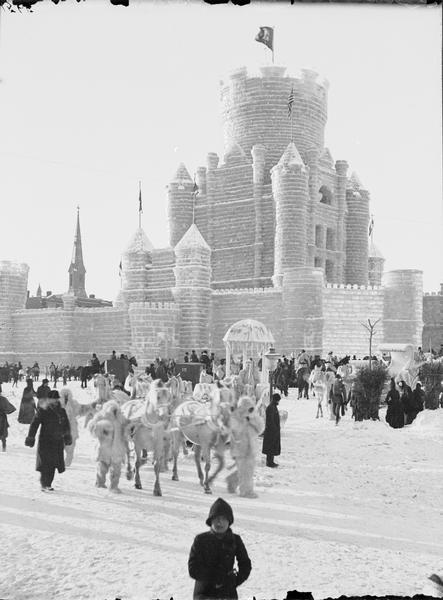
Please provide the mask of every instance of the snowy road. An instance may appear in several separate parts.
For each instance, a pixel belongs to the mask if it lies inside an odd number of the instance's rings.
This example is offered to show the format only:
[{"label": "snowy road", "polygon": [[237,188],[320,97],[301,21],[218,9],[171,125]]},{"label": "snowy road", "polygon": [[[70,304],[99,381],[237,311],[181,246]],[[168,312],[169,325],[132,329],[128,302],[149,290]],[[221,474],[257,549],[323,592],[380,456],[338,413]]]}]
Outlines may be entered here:
[{"label": "snowy road", "polygon": [[[240,598],[284,598],[288,589],[309,590],[318,598],[341,595],[386,594],[412,595],[420,592],[429,573],[443,571],[443,557],[441,485],[443,470],[443,410],[423,412],[412,427],[394,431],[383,422],[354,425],[348,414],[337,427],[327,418],[315,420],[315,401],[297,401],[293,393],[280,404],[290,414],[283,435],[279,470],[266,469],[259,454],[255,480],[259,499],[245,499],[226,494],[223,472],[214,485],[212,497],[204,495],[196,477],[192,455],[179,457],[179,482],[172,482],[169,473],[161,474],[162,498],[152,496],[153,474],[150,464],[142,468],[141,475],[144,490],[137,491],[123,478],[121,496],[94,488],[95,470],[90,436],[82,426],[73,465],[62,476],[56,475],[54,494],[41,494],[35,469],[35,451],[23,446],[27,427],[16,423],[17,411],[9,419],[11,425],[7,453],[0,454],[0,529],[3,557],[0,578],[0,598],[7,600],[56,599],[138,600],[156,598],[191,599],[193,584],[187,573],[187,557],[194,535],[205,530],[205,520],[210,505],[219,494],[234,506],[234,531],[241,534],[254,565],[250,578],[239,590]],[[21,392],[4,383],[3,392],[18,408]],[[87,401],[93,389],[84,391],[74,382],[72,388],[78,400]]]}]

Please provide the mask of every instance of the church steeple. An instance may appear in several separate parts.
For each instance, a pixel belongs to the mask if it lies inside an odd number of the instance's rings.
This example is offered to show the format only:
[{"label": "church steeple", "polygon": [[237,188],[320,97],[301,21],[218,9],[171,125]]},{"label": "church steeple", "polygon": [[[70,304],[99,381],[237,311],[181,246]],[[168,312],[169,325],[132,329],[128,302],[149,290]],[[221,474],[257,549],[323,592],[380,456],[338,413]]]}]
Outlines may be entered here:
[{"label": "church steeple", "polygon": [[68,293],[72,294],[78,297],[87,297],[85,289],[85,276],[86,270],[83,262],[82,247],[79,216],[79,207],[77,207],[77,222],[71,263],[68,270],[69,274],[69,288]]}]

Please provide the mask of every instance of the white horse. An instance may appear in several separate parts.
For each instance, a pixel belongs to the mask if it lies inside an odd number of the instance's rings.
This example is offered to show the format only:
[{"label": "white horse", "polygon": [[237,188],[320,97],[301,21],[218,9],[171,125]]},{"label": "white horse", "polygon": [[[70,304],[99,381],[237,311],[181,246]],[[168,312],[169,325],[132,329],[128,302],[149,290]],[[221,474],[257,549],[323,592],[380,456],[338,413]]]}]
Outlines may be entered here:
[{"label": "white horse", "polygon": [[120,408],[123,414],[129,421],[127,428],[128,437],[133,442],[136,458],[133,472],[131,468],[129,442],[127,446],[127,479],[131,479],[135,473],[135,489],[142,489],[139,471],[142,461],[142,454],[144,450],[153,452],[153,460],[155,479],[153,494],[158,497],[162,495],[159,476],[161,470],[167,469],[167,460],[169,456],[171,440],[169,425],[169,410],[171,398],[170,390],[160,381],[155,381],[151,386],[145,400],[130,400]]}]

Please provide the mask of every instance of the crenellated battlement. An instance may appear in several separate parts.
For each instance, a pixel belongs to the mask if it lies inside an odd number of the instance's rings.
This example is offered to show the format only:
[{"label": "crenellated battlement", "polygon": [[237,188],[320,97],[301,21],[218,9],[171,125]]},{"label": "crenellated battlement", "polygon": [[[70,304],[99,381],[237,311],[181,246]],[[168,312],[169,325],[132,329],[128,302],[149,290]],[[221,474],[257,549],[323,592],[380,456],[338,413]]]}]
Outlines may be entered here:
[{"label": "crenellated battlement", "polygon": [[350,290],[373,291],[380,291],[383,286],[360,285],[354,284],[334,284],[328,283],[324,285],[326,289],[331,289]]},{"label": "crenellated battlement", "polygon": [[151,310],[178,310],[176,303],[170,302],[146,302],[141,301],[137,302],[130,302],[130,309],[142,309],[140,308]]},{"label": "crenellated battlement", "polygon": [[278,290],[272,287],[264,287],[262,288],[227,288],[217,289],[212,291],[213,295],[217,296],[226,295],[233,295],[256,294],[281,294],[281,290]]}]

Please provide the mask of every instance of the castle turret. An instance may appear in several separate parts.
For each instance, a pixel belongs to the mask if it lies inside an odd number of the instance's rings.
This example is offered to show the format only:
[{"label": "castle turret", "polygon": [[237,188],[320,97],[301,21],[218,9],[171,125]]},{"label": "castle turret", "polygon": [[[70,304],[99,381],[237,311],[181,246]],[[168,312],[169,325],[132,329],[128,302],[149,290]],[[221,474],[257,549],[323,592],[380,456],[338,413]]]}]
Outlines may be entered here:
[{"label": "castle turret", "polygon": [[365,190],[361,189],[357,192],[349,187],[346,191],[346,198],[348,214],[346,220],[346,263],[345,276],[347,284],[368,285],[368,237],[369,215],[369,193]]},{"label": "castle turret", "polygon": [[[300,78],[285,77],[285,67],[271,65],[260,67],[261,76],[249,77],[244,67],[233,72],[226,82],[222,82],[221,89],[225,148],[229,148],[236,141],[248,156],[255,143],[259,142],[266,147],[266,163],[267,171],[276,164],[292,137],[302,157],[306,159],[305,152],[313,148],[323,149],[324,129],[327,117],[327,82],[317,83],[317,73],[304,69]],[[288,99],[293,89],[292,121],[287,118]]]},{"label": "castle turret", "polygon": [[307,212],[309,194],[308,189],[308,172],[294,142],[290,142],[278,163],[272,170],[272,189],[275,202],[276,218],[273,284],[277,287],[281,286],[283,275],[286,271],[306,265],[307,252],[306,237],[306,231],[309,223]]},{"label": "castle turret", "polygon": [[384,274],[383,283],[385,289],[383,319],[384,343],[410,343],[417,347],[422,344],[423,318],[423,272],[418,270],[395,270]]},{"label": "castle turret", "polygon": [[138,228],[132,237],[122,256],[122,266],[121,273],[123,294],[127,305],[131,302],[142,301],[147,300],[148,280],[148,272],[152,264],[152,254],[153,246],[142,228]]},{"label": "castle turret", "polygon": [[174,269],[174,273],[176,280],[176,285],[172,292],[180,310],[179,341],[178,345],[181,353],[191,349],[203,349],[208,347],[209,339],[209,315],[211,295],[210,281],[211,277],[210,257],[211,251],[196,225],[192,224],[174,249],[176,257],[176,265]]},{"label": "castle turret", "polygon": [[87,294],[85,288],[85,276],[86,270],[83,261],[79,216],[79,207],[77,207],[77,219],[71,263],[68,270],[69,276],[69,285],[68,294],[72,294],[77,297],[87,298]]},{"label": "castle turret", "polygon": [[380,286],[382,282],[382,278],[384,269],[384,265],[385,261],[384,257],[380,251],[371,239],[369,248],[368,269],[369,285],[374,286]]},{"label": "castle turret", "polygon": [[190,176],[188,171],[183,163],[181,163],[174,177],[168,186],[168,210],[169,232],[170,246],[174,248],[192,223],[193,207],[194,200],[193,195],[194,183]]},{"label": "castle turret", "polygon": [[14,360],[15,341],[14,337],[13,316],[14,312],[25,308],[27,295],[27,287],[29,268],[27,264],[8,261],[0,261],[0,362]]}]

